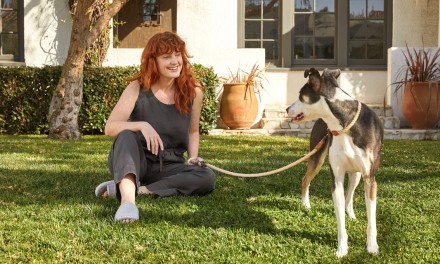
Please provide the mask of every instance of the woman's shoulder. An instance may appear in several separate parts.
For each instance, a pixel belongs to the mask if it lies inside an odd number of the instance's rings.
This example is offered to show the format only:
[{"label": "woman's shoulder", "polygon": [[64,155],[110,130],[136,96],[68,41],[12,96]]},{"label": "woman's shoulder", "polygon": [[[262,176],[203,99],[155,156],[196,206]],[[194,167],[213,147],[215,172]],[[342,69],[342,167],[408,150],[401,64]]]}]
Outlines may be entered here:
[{"label": "woman's shoulder", "polygon": [[134,80],[132,81],[127,85],[126,90],[132,90],[139,91],[141,87],[141,86],[138,80]]}]

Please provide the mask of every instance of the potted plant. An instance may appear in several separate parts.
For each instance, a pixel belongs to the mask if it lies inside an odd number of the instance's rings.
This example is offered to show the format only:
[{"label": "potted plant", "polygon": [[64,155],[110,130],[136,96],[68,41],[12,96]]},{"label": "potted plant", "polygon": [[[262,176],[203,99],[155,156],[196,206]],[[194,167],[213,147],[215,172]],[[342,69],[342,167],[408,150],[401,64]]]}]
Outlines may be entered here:
[{"label": "potted plant", "polygon": [[259,112],[259,104],[261,100],[260,90],[262,87],[263,74],[269,65],[268,63],[263,69],[259,69],[258,65],[254,64],[251,70],[247,72],[239,68],[235,73],[229,72],[229,76],[220,78],[223,84],[223,92],[220,101],[220,116],[224,124],[226,125],[231,129],[248,129],[260,120],[256,120]]},{"label": "potted plant", "polygon": [[432,128],[437,124],[440,119],[440,90],[439,86],[440,76],[440,71],[438,61],[440,58],[440,48],[434,50],[423,47],[410,49],[406,44],[406,49],[402,51],[405,59],[405,64],[399,70],[396,76],[396,81],[392,84],[396,85],[395,93],[399,92],[403,93],[402,108],[402,113],[412,128],[421,129]]}]

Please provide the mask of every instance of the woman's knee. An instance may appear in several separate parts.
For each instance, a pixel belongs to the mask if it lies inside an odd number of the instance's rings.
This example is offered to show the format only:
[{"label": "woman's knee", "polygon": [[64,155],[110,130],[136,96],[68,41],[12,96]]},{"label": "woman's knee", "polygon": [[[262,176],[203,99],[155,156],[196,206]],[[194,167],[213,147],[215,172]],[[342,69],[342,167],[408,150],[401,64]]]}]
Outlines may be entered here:
[{"label": "woman's knee", "polygon": [[115,142],[118,141],[135,140],[137,140],[137,133],[130,130],[122,130],[115,138]]},{"label": "woman's knee", "polygon": [[211,169],[207,168],[202,168],[204,169],[200,172],[200,176],[202,177],[199,178],[200,182],[199,181],[201,192],[204,193],[209,193],[214,190],[215,187],[216,177],[214,173]]}]

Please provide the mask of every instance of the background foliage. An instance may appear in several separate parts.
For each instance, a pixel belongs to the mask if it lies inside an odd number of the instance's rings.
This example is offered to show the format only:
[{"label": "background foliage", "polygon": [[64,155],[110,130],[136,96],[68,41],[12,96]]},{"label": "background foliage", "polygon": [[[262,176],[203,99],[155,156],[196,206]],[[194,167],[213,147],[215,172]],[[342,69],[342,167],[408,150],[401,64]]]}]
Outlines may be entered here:
[{"label": "background foliage", "polygon": [[[47,66],[42,68],[34,67],[12,67],[0,68],[0,133],[13,134],[47,134],[48,128],[47,115],[53,91],[57,84],[61,71],[61,66]],[[82,134],[102,134],[106,120],[121,93],[128,83],[126,79],[138,71],[138,67],[84,67],[83,101],[78,121]],[[219,82],[218,78],[212,68],[208,68],[196,63],[193,67],[197,78],[205,88],[203,107],[200,125],[200,131],[205,134],[216,125],[217,112],[215,98],[215,89]]]}]

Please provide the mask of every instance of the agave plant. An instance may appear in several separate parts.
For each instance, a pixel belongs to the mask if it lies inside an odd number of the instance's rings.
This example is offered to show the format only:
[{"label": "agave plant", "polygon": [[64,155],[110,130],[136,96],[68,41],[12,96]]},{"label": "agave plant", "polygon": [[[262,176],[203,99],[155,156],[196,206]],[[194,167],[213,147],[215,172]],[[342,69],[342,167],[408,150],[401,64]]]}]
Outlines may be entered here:
[{"label": "agave plant", "polygon": [[395,94],[400,90],[403,93],[402,110],[403,115],[413,128],[433,128],[440,118],[440,71],[438,62],[440,58],[440,48],[434,49],[416,48],[410,49],[406,44],[406,49],[402,51],[405,59],[405,64],[399,70],[397,74],[397,81],[391,84],[396,84]]},{"label": "agave plant", "polygon": [[440,57],[440,48],[436,48],[435,52],[431,49],[426,49],[425,47],[419,48],[414,48],[410,49],[406,44],[406,49],[402,51],[403,55],[405,59],[405,65],[400,68],[396,76],[397,81],[392,84],[396,84],[396,92],[406,85],[407,83],[422,82],[435,82],[439,81],[440,75],[440,71],[438,61]]}]

